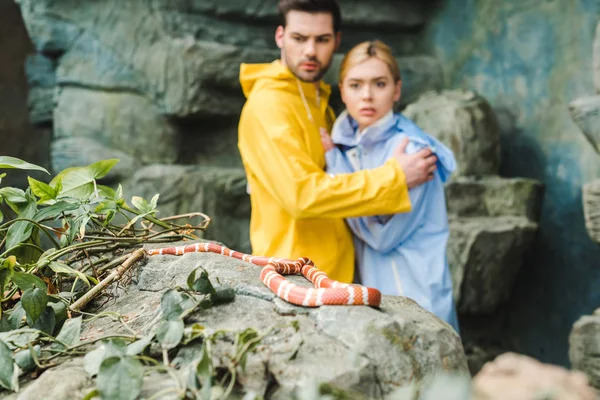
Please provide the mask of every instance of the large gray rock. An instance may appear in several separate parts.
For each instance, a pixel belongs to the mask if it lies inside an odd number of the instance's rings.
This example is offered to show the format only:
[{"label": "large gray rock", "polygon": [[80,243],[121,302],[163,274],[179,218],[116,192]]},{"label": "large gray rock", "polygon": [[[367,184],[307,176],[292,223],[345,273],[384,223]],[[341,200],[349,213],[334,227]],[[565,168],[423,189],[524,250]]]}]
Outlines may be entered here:
[{"label": "large gray rock", "polygon": [[163,217],[194,212],[201,212],[207,214],[212,221],[206,233],[207,238],[223,242],[233,249],[244,252],[250,252],[249,233],[249,224],[250,206],[249,197],[246,192],[246,179],[244,170],[240,168],[153,165],[140,169],[128,180],[123,183],[124,192],[149,199],[157,193],[161,195],[158,202],[158,209],[162,212],[158,217]]},{"label": "large gray rock", "polygon": [[[400,387],[419,382],[440,372],[467,373],[467,367],[460,339],[451,327],[406,298],[385,296],[381,308],[333,306],[312,309],[293,306],[278,298],[259,281],[260,267],[219,255],[198,253],[191,253],[180,257],[168,256],[152,256],[139,273],[136,288],[131,288],[127,296],[118,301],[108,309],[127,315],[133,329],[151,329],[161,293],[168,287],[183,286],[189,273],[200,264],[209,272],[211,280],[234,287],[238,295],[233,303],[216,307],[194,315],[190,322],[196,322],[213,331],[222,329],[238,332],[250,327],[262,333],[280,326],[262,341],[258,350],[249,356],[247,372],[242,373],[240,380],[245,386],[262,395],[267,389],[267,381],[275,382],[270,399],[289,399],[292,393],[314,379],[354,393],[357,398],[380,398]],[[224,358],[220,355],[231,351],[231,344],[225,337],[214,345],[213,361],[218,365]],[[91,336],[100,331],[104,334],[123,328],[117,323],[106,321],[104,326],[95,325]],[[191,355],[183,353],[174,362],[185,362]],[[298,332],[291,327],[292,320],[299,325]],[[295,278],[298,283],[307,282],[300,278]],[[135,308],[135,304],[144,304],[143,308]]]},{"label": "large gray rock", "polygon": [[593,62],[593,77],[596,93],[600,93],[600,22],[598,22],[596,26],[595,31],[594,39],[592,48]]},{"label": "large gray rock", "polygon": [[448,243],[447,253],[454,286],[454,293],[459,312],[472,314],[491,313],[502,303],[509,299],[516,276],[522,264],[524,254],[528,249],[533,241],[538,225],[524,217],[477,217],[459,218],[450,216],[450,237]]},{"label": "large gray rock", "polygon": [[485,177],[459,177],[446,185],[446,195],[449,218],[450,234],[447,251],[449,263],[453,279],[455,299],[460,313],[477,314],[490,313],[510,297],[515,278],[523,262],[523,257],[532,244],[537,230],[544,185],[532,179],[518,178],[505,179],[494,175]]},{"label": "large gray rock", "polygon": [[[74,87],[65,87],[60,90],[54,115],[54,140],[71,138],[86,139],[97,143],[97,146],[80,148],[81,155],[77,158],[96,162],[99,157],[120,157],[123,152],[141,164],[156,163],[171,163],[176,161],[179,147],[177,131],[173,127],[146,98],[132,93],[88,90]],[[53,164],[58,167],[81,165],[69,158],[69,152],[53,145]],[[98,154],[93,150],[99,146],[108,149]]]},{"label": "large gray rock", "polygon": [[457,169],[454,176],[471,176],[494,175],[499,173],[500,151],[500,134],[498,122],[492,109],[484,98],[471,91],[457,90],[449,90],[440,92],[429,92],[419,97],[417,101],[408,105],[403,112],[405,116],[411,119],[424,131],[438,138],[453,151],[457,161]]},{"label": "large gray rock", "polygon": [[532,221],[538,221],[539,219],[544,188],[542,183],[536,180],[524,178],[502,178],[498,176],[487,176],[485,177],[459,177],[446,184],[445,188],[448,213],[459,217],[482,216],[498,217],[503,216],[523,216]]},{"label": "large gray rock", "polygon": [[596,152],[600,153],[600,96],[589,96],[576,99],[569,103],[568,109],[573,120],[581,130],[584,135],[592,145]]},{"label": "large gray rock", "polygon": [[[154,163],[190,163],[241,166],[234,144],[237,140],[237,120],[244,102],[239,82],[240,63],[270,62],[280,57],[272,36],[277,22],[276,1],[258,2],[176,1],[156,0],[151,3],[108,0],[90,2],[83,7],[71,0],[18,0],[31,39],[38,52],[30,61],[27,71],[31,88],[29,100],[30,120],[36,124],[53,125],[55,142],[51,146],[51,161],[55,172],[68,167],[88,164],[101,158],[116,157],[123,161],[113,176],[122,180],[132,168]],[[376,6],[353,0],[343,4],[344,19],[353,42],[367,36],[365,29],[390,30],[384,36],[407,28],[407,38],[412,30],[425,24],[425,7],[405,1],[393,3],[377,0]],[[434,58],[426,56],[407,56],[397,58],[407,83],[403,105],[425,91],[441,88],[443,75],[440,65]],[[343,56],[338,53],[327,79],[329,83],[337,84],[337,68]],[[339,108],[339,95],[335,92],[331,102]],[[402,55],[406,46],[399,41],[397,47]],[[89,143],[78,152],[72,150],[84,142]],[[219,133],[212,132],[217,124]],[[352,27],[360,28],[352,34]]]},{"label": "large gray rock", "polygon": [[[424,25],[426,18],[426,7],[420,4],[416,5],[412,2],[406,0],[393,2],[382,0],[375,0],[369,3],[358,0],[346,0],[340,3],[342,10],[344,27],[354,26],[369,27],[375,27],[383,29],[393,29],[412,28]],[[221,18],[245,19],[270,23],[278,18],[277,9],[277,0],[256,1],[252,0],[198,0],[189,2],[188,11],[191,15],[199,13]],[[162,1],[166,5],[174,2]]]},{"label": "large gray rock", "polygon": [[574,325],[569,337],[569,358],[573,369],[581,371],[586,374],[591,385],[600,391],[600,309],[597,309],[592,316],[582,316]]},{"label": "large gray rock", "polygon": [[582,193],[583,207],[586,230],[591,239],[597,243],[600,243],[600,178],[593,181],[583,184]]}]

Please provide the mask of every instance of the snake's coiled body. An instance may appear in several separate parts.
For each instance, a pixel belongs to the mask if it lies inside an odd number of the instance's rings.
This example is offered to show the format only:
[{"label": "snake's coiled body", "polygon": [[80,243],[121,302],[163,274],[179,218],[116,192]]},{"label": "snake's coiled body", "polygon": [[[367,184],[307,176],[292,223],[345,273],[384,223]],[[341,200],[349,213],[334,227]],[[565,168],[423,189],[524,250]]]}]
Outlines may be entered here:
[{"label": "snake's coiled body", "polygon": [[[381,300],[381,293],[376,289],[358,285],[345,284],[331,279],[323,272],[316,268],[311,260],[307,258],[301,258],[297,260],[281,259],[248,255],[213,243],[196,243],[188,245],[147,250],[147,255],[182,255],[189,252],[212,252],[255,264],[263,267],[260,276],[262,282],[277,296],[290,303],[301,306],[310,307],[317,307],[323,305],[365,305],[379,307]],[[313,283],[316,288],[308,288],[293,283],[282,275],[301,274]]]}]

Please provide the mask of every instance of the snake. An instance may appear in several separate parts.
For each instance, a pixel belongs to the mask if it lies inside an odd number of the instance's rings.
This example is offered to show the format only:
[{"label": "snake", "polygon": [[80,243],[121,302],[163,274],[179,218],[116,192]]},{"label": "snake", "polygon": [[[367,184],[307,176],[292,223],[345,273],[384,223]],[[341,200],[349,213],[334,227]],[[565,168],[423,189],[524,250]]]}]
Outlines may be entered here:
[{"label": "snake", "polygon": [[[231,257],[263,267],[260,274],[260,278],[263,284],[269,288],[275,295],[289,303],[305,307],[317,307],[325,305],[364,305],[374,307],[379,307],[381,300],[381,292],[377,289],[356,284],[343,283],[329,278],[323,271],[319,270],[309,258],[303,257],[296,260],[282,258],[255,256],[239,252],[211,242],[205,242],[179,246],[151,249],[146,250],[147,255],[173,255],[177,256],[192,252],[209,252]],[[312,283],[315,287],[307,287],[295,284],[282,275],[301,274]]]}]

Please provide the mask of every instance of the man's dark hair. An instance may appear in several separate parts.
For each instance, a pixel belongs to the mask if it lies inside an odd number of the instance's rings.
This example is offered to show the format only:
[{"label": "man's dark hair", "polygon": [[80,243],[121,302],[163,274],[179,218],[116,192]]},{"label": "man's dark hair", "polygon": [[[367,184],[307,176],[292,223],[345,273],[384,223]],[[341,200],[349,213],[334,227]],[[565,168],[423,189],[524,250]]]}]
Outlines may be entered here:
[{"label": "man's dark hair", "polygon": [[332,15],[334,31],[336,33],[340,31],[341,27],[341,11],[337,0],[280,0],[278,6],[280,20],[280,24],[284,27],[286,26],[286,20],[287,14],[291,11],[299,11],[313,13],[328,13]]}]

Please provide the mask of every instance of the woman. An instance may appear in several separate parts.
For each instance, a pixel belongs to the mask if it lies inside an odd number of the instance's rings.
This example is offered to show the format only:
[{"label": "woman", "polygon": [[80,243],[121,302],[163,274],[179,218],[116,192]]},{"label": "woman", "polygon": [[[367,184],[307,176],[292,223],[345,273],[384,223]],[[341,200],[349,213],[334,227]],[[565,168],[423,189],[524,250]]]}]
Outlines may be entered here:
[{"label": "woman", "polygon": [[455,161],[452,152],[440,142],[421,131],[413,122],[393,110],[394,103],[401,98],[401,79],[398,65],[388,46],[380,41],[360,43],[347,54],[341,65],[339,86],[346,109],[336,120],[330,138],[325,131],[321,133],[326,155],[328,173],[334,174],[378,167],[391,157],[398,144],[405,141],[407,153],[414,153],[426,147],[430,147],[438,158],[437,169],[431,181],[410,190],[412,209],[409,213],[365,217],[346,219],[355,237],[358,272],[362,284],[379,289],[383,294],[407,296],[454,327],[458,333],[458,325],[452,291],[452,284],[446,257],[446,246],[449,232],[443,184],[455,168]]}]

